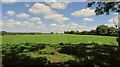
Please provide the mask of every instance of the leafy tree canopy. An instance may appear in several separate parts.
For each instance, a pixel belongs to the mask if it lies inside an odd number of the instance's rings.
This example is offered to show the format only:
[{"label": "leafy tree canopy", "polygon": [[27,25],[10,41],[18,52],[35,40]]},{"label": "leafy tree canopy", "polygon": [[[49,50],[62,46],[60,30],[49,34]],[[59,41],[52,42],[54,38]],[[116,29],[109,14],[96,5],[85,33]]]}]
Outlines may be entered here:
[{"label": "leafy tree canopy", "polygon": [[117,5],[119,4],[117,3],[120,3],[120,2],[93,2],[89,2],[87,6],[89,7],[96,6],[95,12],[96,14],[97,15],[105,14],[109,15],[111,11],[112,12],[120,12],[120,10]]}]

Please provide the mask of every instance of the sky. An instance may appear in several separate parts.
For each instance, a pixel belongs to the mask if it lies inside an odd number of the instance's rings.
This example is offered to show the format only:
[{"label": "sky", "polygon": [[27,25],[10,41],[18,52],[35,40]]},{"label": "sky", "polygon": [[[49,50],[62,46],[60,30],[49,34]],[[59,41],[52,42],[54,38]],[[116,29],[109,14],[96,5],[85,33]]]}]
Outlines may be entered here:
[{"label": "sky", "polygon": [[103,24],[109,26],[114,26],[113,22],[113,18],[115,18],[117,23],[117,13],[113,12],[112,11],[110,15],[102,15],[96,16],[94,12],[95,8],[94,6],[89,8],[87,6],[87,2],[13,2],[9,3],[3,2],[2,5],[2,22],[0,22],[1,27],[2,25],[2,30],[10,32],[33,32],[50,33],[48,32],[63,33],[64,31],[68,31],[72,30],[77,31],[75,30],[82,31],[87,30],[87,31],[91,30],[96,29],[96,27]]}]

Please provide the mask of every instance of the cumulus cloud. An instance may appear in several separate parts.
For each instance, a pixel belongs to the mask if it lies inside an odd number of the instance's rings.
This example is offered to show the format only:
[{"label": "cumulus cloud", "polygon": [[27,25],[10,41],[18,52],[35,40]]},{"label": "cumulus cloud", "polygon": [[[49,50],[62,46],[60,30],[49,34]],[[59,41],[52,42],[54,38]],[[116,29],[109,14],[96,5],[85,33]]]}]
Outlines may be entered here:
[{"label": "cumulus cloud", "polygon": [[6,19],[9,18],[5,16],[1,18]]},{"label": "cumulus cloud", "polygon": [[30,16],[30,15],[25,13],[21,13],[17,15],[16,16],[16,17],[23,18],[29,18]]},{"label": "cumulus cloud", "polygon": [[66,26],[66,29],[71,30],[78,29],[76,28],[82,27],[84,26],[80,25],[79,25],[72,21],[73,22],[69,22]]},{"label": "cumulus cloud", "polygon": [[40,21],[40,18],[38,17],[34,17],[28,20],[32,21]]},{"label": "cumulus cloud", "polygon": [[25,21],[21,23],[23,24],[19,25],[23,27],[27,27],[34,28],[35,26],[36,25],[32,22]]},{"label": "cumulus cloud", "polygon": [[4,20],[2,21],[4,26],[9,27],[28,27],[33,28],[34,27],[34,23],[32,22],[25,21],[21,22],[22,21],[16,21],[11,19],[9,20]]},{"label": "cumulus cloud", "polygon": [[118,25],[118,19],[119,21],[118,16],[115,16],[115,17],[108,20],[109,23],[104,25],[111,26],[120,25],[119,23]]},{"label": "cumulus cloud", "polygon": [[92,26],[80,25],[72,21],[73,22],[69,22],[69,23],[65,25],[65,29],[63,30],[73,30],[84,31],[85,30],[89,31],[97,28],[97,26]]},{"label": "cumulus cloud", "polygon": [[115,17],[108,20],[109,23],[118,24],[118,16],[115,16]]},{"label": "cumulus cloud", "polygon": [[86,22],[90,21],[94,21],[94,19],[90,18],[85,18],[81,21],[86,21]]},{"label": "cumulus cloud", "polygon": [[5,4],[12,4],[16,3],[16,0],[2,0],[2,3]]},{"label": "cumulus cloud", "polygon": [[15,15],[15,12],[13,11],[8,11],[5,13],[11,16]]},{"label": "cumulus cloud", "polygon": [[52,24],[49,26],[55,26],[55,27],[59,25],[55,24]]},{"label": "cumulus cloud", "polygon": [[37,24],[42,24],[42,22],[37,22]]},{"label": "cumulus cloud", "polygon": [[94,13],[95,9],[86,8],[88,9],[84,9],[77,11],[74,12],[70,15],[74,16],[79,17],[79,16],[88,17],[96,14]]},{"label": "cumulus cloud", "polygon": [[50,5],[51,8],[60,9],[65,9],[67,6],[69,2],[54,2],[51,4]]},{"label": "cumulus cloud", "polygon": [[103,24],[109,26],[109,27],[113,27],[116,26],[112,23],[108,23],[110,24]]},{"label": "cumulus cloud", "polygon": [[8,27],[14,27],[21,24],[21,22],[20,21],[16,21],[11,19],[10,20],[6,20],[2,21],[4,23],[2,24]]},{"label": "cumulus cloud", "polygon": [[34,14],[46,14],[44,15],[54,14],[56,12],[54,11],[50,8],[50,7],[45,5],[41,3],[36,3],[29,9],[29,13],[30,12]]},{"label": "cumulus cloud", "polygon": [[114,13],[114,15],[118,15],[118,13]]},{"label": "cumulus cloud", "polygon": [[85,24],[87,23],[82,23]]},{"label": "cumulus cloud", "polygon": [[61,22],[59,23],[69,20],[69,18],[65,17],[61,14],[53,14],[51,15],[47,15],[43,17],[46,19],[52,19],[57,22]]},{"label": "cumulus cloud", "polygon": [[[23,31],[21,32],[25,31],[24,32],[30,31],[34,32],[33,31],[43,32],[41,33],[46,32],[48,32],[46,33],[51,32],[62,33],[66,30],[77,30],[81,31],[86,30],[92,30],[96,28],[96,26],[93,26],[89,27],[84,25],[80,25],[74,22],[70,22],[66,24],[61,24],[63,25],[59,24],[51,24],[47,26],[43,23],[40,21],[37,22],[37,23],[26,21],[24,21],[20,22],[22,21],[8,20],[4,20],[3,22],[4,24],[3,25],[5,29],[7,28],[8,29],[12,29],[13,32],[13,28],[16,29],[13,27],[17,27],[17,31]],[[1,22],[0,24],[1,26]]]},{"label": "cumulus cloud", "polygon": [[30,7],[30,4],[25,4],[25,7]]}]

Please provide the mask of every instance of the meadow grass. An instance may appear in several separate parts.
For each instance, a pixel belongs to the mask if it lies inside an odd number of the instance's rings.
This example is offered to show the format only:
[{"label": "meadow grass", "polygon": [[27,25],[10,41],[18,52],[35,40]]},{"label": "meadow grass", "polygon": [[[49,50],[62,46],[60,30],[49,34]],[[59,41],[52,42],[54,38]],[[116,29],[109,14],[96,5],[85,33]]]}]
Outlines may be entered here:
[{"label": "meadow grass", "polygon": [[6,35],[2,36],[2,44],[16,44],[28,42],[33,43],[38,43],[51,44],[66,43],[78,44],[81,43],[93,43],[104,44],[113,45],[117,45],[116,38],[117,37],[106,36],[102,36],[88,35],[80,35],[66,34],[42,34],[40,35]]},{"label": "meadow grass", "polygon": [[[42,34],[40,35],[6,35],[2,36],[2,42],[4,49],[3,47],[3,52],[12,53],[11,50],[12,47],[12,50],[14,46],[14,51],[16,52],[20,50],[21,51],[21,52],[18,53],[18,55],[23,55],[30,56],[32,58],[37,58],[44,57],[52,63],[62,63],[66,62],[70,60],[73,60],[78,62],[85,61],[87,57],[87,60],[91,60],[95,58],[96,57],[103,56],[103,55],[107,56],[111,55],[108,53],[114,51],[112,48],[113,47],[108,47],[113,45],[117,46],[116,37],[107,36],[103,36],[87,35],[82,35],[66,34]],[[107,47],[105,47],[105,45],[100,45],[102,44],[107,44]],[[104,51],[108,52],[106,51],[110,50],[108,51],[110,52],[106,53]],[[72,43],[70,44],[65,44],[67,43]],[[29,49],[33,49],[34,50],[29,50]],[[43,48],[41,47],[46,46]],[[103,59],[106,58],[105,56]],[[22,52],[21,50],[21,49],[23,50]],[[97,44],[98,42],[98,46]],[[96,55],[97,52],[97,56]],[[40,44],[41,43],[43,44]],[[84,44],[81,44],[82,43]],[[41,46],[42,45],[44,46]],[[38,47],[40,48],[37,48]],[[37,49],[34,49],[35,48]]]}]

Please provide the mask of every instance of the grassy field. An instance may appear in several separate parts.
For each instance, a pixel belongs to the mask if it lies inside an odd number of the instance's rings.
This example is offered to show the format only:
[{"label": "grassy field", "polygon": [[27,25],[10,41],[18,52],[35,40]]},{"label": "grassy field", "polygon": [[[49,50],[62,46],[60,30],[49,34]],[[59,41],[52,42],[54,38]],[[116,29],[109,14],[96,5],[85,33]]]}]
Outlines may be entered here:
[{"label": "grassy field", "polygon": [[117,45],[116,38],[116,37],[105,36],[101,36],[89,35],[78,35],[64,34],[51,34],[53,35],[49,34],[42,34],[40,35],[4,35],[2,38],[2,43],[5,44],[17,44],[27,42],[34,43],[38,43],[51,44],[66,43],[78,44],[81,43],[93,43],[104,44],[113,45]]},{"label": "grassy field", "polygon": [[94,67],[95,64],[99,66],[103,65],[104,66],[108,66],[108,67],[112,64],[113,66],[115,61],[115,65],[118,64],[119,64],[120,57],[118,57],[118,53],[116,47],[117,46],[116,37],[104,36],[86,35],[81,35],[63,34],[42,34],[40,35],[6,35],[2,36],[2,51],[3,63],[4,67],[6,63],[8,65],[14,64],[18,65],[29,65],[49,64],[68,64],[68,65],[72,63],[73,64],[86,65],[84,66],[94,65],[90,67]]}]

